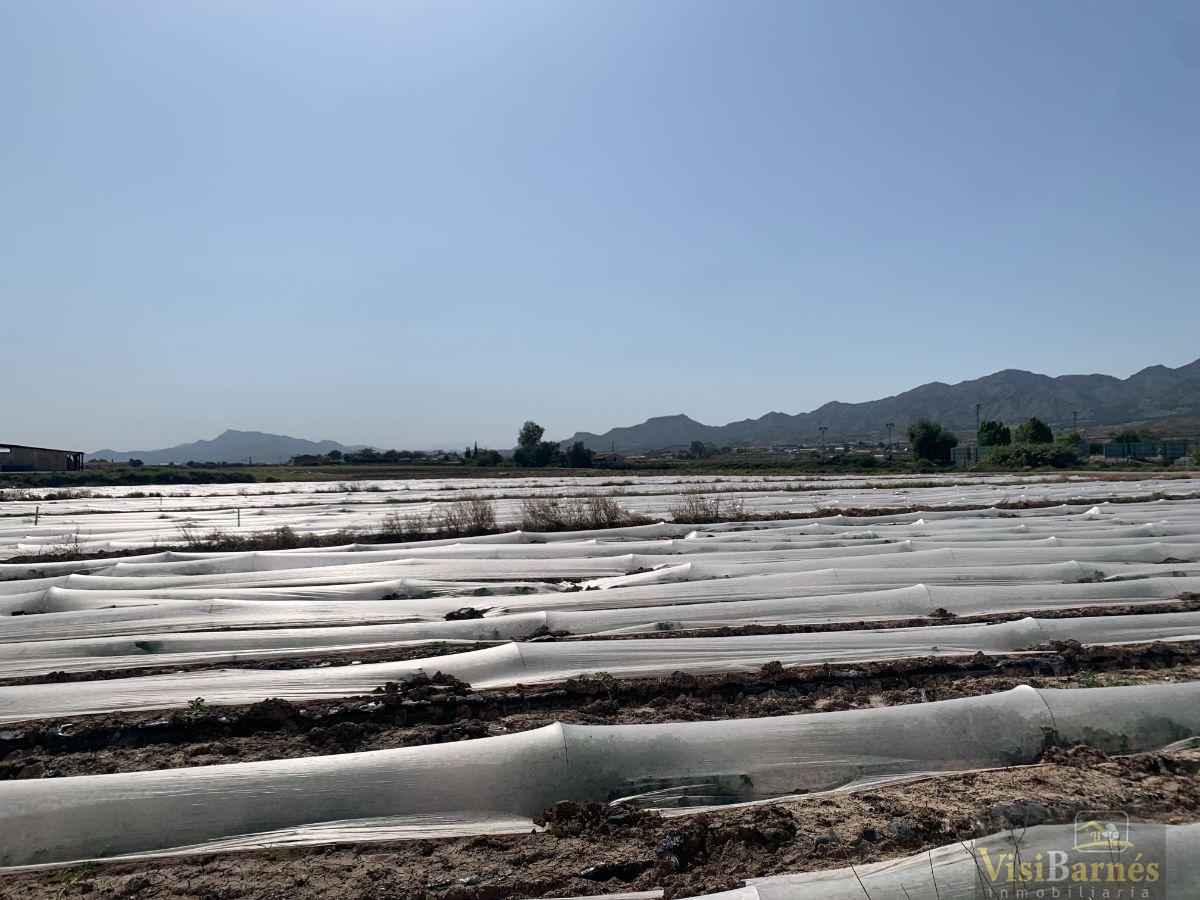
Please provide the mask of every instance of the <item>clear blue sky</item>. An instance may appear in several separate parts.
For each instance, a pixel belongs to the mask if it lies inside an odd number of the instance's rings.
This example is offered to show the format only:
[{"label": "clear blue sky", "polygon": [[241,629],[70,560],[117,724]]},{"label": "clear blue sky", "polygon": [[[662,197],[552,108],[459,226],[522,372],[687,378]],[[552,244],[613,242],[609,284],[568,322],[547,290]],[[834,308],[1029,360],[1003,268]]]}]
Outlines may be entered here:
[{"label": "clear blue sky", "polygon": [[889,395],[930,380],[957,381],[1004,368],[1127,375],[1149,364],[1180,365],[1200,356],[1200,7],[1191,2],[649,2],[151,2],[8,0],[0,6],[0,348],[0,440],[83,448],[156,448],[239,427],[392,447],[472,440],[510,447],[521,420],[535,417],[554,438],[682,411],[709,423]]}]

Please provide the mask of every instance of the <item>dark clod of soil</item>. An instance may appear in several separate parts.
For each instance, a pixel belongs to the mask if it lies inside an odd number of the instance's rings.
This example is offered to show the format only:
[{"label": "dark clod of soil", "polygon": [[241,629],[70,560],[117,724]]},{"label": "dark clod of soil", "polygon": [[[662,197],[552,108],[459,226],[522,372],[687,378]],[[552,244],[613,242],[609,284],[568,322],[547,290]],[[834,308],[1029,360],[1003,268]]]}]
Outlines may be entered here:
[{"label": "dark clod of soil", "polygon": [[465,607],[451,611],[445,614],[444,619],[447,621],[471,620],[484,618],[487,609],[479,609],[472,607]]},{"label": "dark clod of soil", "polygon": [[1049,814],[1045,807],[1033,801],[1023,800],[1012,803],[1001,803],[995,804],[989,808],[988,813],[989,817],[1002,821],[1008,828],[1026,828],[1044,824]]},{"label": "dark clod of soil", "polygon": [[577,803],[569,801],[560,801],[545,811],[536,821],[550,833],[559,836],[604,835],[633,828],[657,828],[661,823],[661,815],[656,811],[643,809],[628,805],[611,805],[599,803]]}]

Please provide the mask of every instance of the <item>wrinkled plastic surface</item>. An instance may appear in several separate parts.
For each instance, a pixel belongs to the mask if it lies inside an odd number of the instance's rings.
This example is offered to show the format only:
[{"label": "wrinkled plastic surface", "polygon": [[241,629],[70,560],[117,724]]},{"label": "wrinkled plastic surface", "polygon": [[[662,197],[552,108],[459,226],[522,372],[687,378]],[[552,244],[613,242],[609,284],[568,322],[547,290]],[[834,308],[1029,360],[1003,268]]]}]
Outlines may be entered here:
[{"label": "wrinkled plastic surface", "polygon": [[382,751],[121,774],[0,782],[0,865],[15,866],[147,852],[325,823],[374,818],[388,819],[390,826],[459,823],[467,834],[480,822],[534,816],[559,799],[606,802],[629,798],[654,806],[698,806],[849,787],[880,778],[1033,762],[1050,733],[1069,739],[1087,727],[1099,707],[1130,750],[1147,749],[1168,734],[1200,733],[1200,683],[1046,692],[1023,686],[999,694],[904,706],[747,720],[647,725],[594,726],[554,725],[513,735]]},{"label": "wrinkled plastic surface", "polygon": [[603,672],[613,679],[664,676],[676,672],[754,671],[770,661],[790,665],[833,664],[927,656],[1012,652],[1060,640],[1076,640],[1084,644],[1200,639],[1200,612],[1042,620],[1028,619],[989,625],[956,625],[736,637],[611,640],[541,643],[506,643],[490,648],[425,659],[301,669],[221,669],[77,682],[65,689],[58,683],[0,686],[0,722],[105,712],[180,708],[197,695],[217,704],[251,703],[268,696],[297,701],[365,694],[390,681],[405,681],[420,673],[446,672],[480,689],[553,682]]},{"label": "wrinkled plastic surface", "polygon": [[[579,593],[526,596],[522,601],[470,599],[470,605],[487,611],[483,618],[448,621],[443,617],[468,601],[460,597],[407,600],[296,602],[216,600],[201,604],[178,600],[125,601],[119,608],[66,597],[61,589],[51,589],[46,600],[25,607],[44,610],[54,603],[56,614],[0,617],[0,678],[55,672],[222,662],[248,658],[272,658],[357,649],[373,649],[425,642],[479,642],[521,640],[543,629],[577,635],[659,633],[760,624],[789,624],[898,619],[950,614],[957,616],[1163,601],[1200,588],[1200,579],[1158,578],[1099,584],[1051,585],[1017,589],[1006,586],[917,586],[837,595],[593,610],[568,608]],[[320,627],[286,627],[291,624],[320,623]]]}]

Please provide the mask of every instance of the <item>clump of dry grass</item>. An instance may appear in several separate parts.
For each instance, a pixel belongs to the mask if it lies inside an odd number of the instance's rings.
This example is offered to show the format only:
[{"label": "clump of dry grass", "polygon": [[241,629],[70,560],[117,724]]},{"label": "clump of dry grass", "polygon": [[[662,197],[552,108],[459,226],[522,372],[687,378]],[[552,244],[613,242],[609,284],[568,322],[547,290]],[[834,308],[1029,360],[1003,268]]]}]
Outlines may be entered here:
[{"label": "clump of dry grass", "polygon": [[750,517],[741,498],[733,498],[707,495],[700,491],[684,491],[679,502],[669,508],[669,512],[674,522],[686,524],[707,524],[730,521],[745,521]]},{"label": "clump of dry grass", "polygon": [[465,536],[483,534],[494,532],[497,527],[494,505],[489,501],[475,495],[466,495],[460,499],[445,505],[438,510],[439,530],[458,536]]},{"label": "clump of dry grass", "polygon": [[83,553],[84,542],[79,533],[62,534],[54,544],[46,545],[41,555],[46,561],[70,560]]},{"label": "clump of dry grass", "polygon": [[525,531],[544,532],[599,529],[648,524],[654,521],[649,517],[627,510],[609,495],[599,494],[590,494],[568,499],[548,498],[529,498],[523,501],[519,528]]},{"label": "clump of dry grass", "polygon": [[248,534],[241,534],[215,529],[206,533],[187,525],[180,525],[179,529],[184,547],[189,551],[204,552],[216,552],[293,549],[301,547],[321,545],[315,542],[341,543],[345,542],[343,533],[321,536],[300,534],[290,527],[284,526],[265,531]]},{"label": "clump of dry grass", "polygon": [[54,490],[38,495],[31,492],[24,496],[15,496],[10,499],[19,499],[49,501],[88,499],[95,496],[94,492],[86,489],[72,488],[63,488]]},{"label": "clump of dry grass", "polygon": [[382,520],[377,536],[380,540],[403,541],[453,537],[464,537],[494,533],[498,530],[494,506],[491,501],[475,495],[465,495],[454,502],[439,505],[428,512],[390,513]]}]

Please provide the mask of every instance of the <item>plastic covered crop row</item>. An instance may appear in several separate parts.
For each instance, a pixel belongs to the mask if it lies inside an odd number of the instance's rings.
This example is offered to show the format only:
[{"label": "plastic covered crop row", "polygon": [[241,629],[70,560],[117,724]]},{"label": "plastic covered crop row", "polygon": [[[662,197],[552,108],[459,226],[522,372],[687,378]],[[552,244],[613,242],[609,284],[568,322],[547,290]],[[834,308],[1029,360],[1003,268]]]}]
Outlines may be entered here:
[{"label": "plastic covered crop row", "polygon": [[[1051,733],[1066,743],[1090,738],[1106,749],[1136,751],[1200,732],[1200,683],[1055,691],[1020,687],[998,694],[906,706],[747,720],[669,724],[602,726],[553,725],[512,735],[383,751],[120,774],[0,782],[0,866],[18,866],[159,851],[258,835],[260,844],[270,841],[265,835],[312,825],[378,819],[418,834],[425,824],[445,829],[451,821],[468,834],[480,823],[533,817],[559,799],[606,802],[630,798],[650,805],[700,806],[851,787],[885,779],[1033,762]],[[1102,711],[1103,733],[1096,732],[1097,712]]]}]

